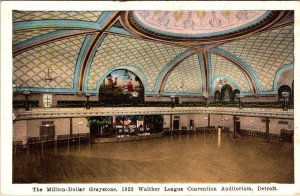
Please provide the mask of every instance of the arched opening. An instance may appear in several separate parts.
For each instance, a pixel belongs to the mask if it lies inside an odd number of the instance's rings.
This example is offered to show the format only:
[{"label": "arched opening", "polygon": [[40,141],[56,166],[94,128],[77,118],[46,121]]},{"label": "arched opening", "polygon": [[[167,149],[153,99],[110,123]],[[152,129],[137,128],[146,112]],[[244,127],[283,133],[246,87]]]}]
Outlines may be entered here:
[{"label": "arched opening", "polygon": [[107,75],[107,76],[100,86],[99,93],[99,99],[102,103],[113,104],[132,104],[143,103],[144,101],[144,88],[142,83],[139,77],[133,73],[126,69],[119,69],[113,71]]},{"label": "arched opening", "polygon": [[215,102],[219,102],[220,100],[221,94],[219,90],[216,90],[214,96],[214,100]]},{"label": "arched opening", "polygon": [[225,84],[221,89],[221,100],[225,102],[230,102],[232,95],[232,88],[229,84]]},{"label": "arched opening", "polygon": [[238,101],[240,93],[240,90],[236,89],[234,91],[233,89],[232,97],[232,101]]},{"label": "arched opening", "polygon": [[[287,85],[282,85],[278,90],[278,101],[284,101],[285,98],[287,99],[285,100],[291,101],[291,92],[292,94],[291,88]],[[284,95],[285,93],[286,95]],[[283,96],[287,96],[285,97]]]}]

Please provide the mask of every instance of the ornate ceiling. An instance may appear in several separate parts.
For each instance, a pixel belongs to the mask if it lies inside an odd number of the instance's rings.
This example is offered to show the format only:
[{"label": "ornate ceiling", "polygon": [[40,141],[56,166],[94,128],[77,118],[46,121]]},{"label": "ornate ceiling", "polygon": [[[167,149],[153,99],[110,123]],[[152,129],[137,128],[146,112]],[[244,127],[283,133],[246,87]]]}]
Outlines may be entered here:
[{"label": "ornate ceiling", "polygon": [[260,22],[266,18],[269,14],[269,12],[263,11],[198,11],[150,11],[133,11],[132,15],[138,24],[154,32],[163,34],[168,35],[173,35],[179,37],[191,36],[194,37],[209,37],[213,35],[227,33],[231,31],[236,31],[236,29],[243,29],[253,25]]},{"label": "ornate ceiling", "polygon": [[[50,92],[71,94],[98,93],[100,85],[107,75],[114,70],[122,68],[127,69],[139,76],[145,88],[145,95],[150,96],[160,95],[197,96],[213,95],[217,81],[221,79],[226,80],[245,95],[264,94],[276,94],[277,83],[282,73],[289,69],[293,69],[294,55],[293,12],[288,11],[131,11],[89,11],[85,12],[67,11],[13,11],[13,76],[14,90],[29,90],[37,92]],[[53,81],[44,81],[48,69]]]}]

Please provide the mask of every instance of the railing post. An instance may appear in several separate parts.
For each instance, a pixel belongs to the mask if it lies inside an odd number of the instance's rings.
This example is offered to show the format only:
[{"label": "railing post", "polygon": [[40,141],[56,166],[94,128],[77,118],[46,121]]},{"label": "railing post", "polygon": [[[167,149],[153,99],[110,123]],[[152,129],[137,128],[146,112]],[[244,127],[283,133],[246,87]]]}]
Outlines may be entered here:
[{"label": "railing post", "polygon": [[233,117],[234,121],[234,130],[233,137],[236,138],[237,138],[236,131],[236,123],[237,119],[236,115],[233,116],[234,118]]},{"label": "railing post", "polygon": [[267,116],[266,121],[266,129],[265,142],[269,142],[269,126],[270,120]]}]

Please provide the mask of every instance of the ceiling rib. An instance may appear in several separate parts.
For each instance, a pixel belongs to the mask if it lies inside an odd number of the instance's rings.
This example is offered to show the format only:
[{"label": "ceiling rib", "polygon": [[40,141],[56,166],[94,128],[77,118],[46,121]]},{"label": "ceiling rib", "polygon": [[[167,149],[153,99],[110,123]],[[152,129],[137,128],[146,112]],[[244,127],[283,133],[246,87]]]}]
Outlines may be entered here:
[{"label": "ceiling rib", "polygon": [[118,20],[119,16],[119,12],[115,12],[114,14],[107,18],[106,22],[104,23],[102,28],[101,31],[95,34],[87,48],[82,63],[83,61],[83,64],[79,66],[81,67],[79,75],[78,84],[78,92],[76,92],[80,95],[83,93],[84,89],[84,78],[86,77],[87,73],[87,65],[90,59],[93,58],[92,55],[91,55],[96,48],[97,43],[105,33],[106,29],[107,30]]},{"label": "ceiling rib", "polygon": [[19,54],[26,51],[39,46],[55,41],[62,39],[71,37],[79,35],[86,34],[86,35],[91,34],[97,32],[94,30],[83,30],[79,32],[75,32],[65,33],[53,36],[49,38],[42,39],[28,44],[15,49],[13,49],[13,57],[14,57]]},{"label": "ceiling rib", "polygon": [[205,92],[203,93],[205,96],[209,96],[209,90],[208,90],[210,86],[209,77],[209,66],[207,52],[206,50],[202,50],[200,54],[202,54],[199,56],[201,56],[204,66],[205,82],[206,80]]}]

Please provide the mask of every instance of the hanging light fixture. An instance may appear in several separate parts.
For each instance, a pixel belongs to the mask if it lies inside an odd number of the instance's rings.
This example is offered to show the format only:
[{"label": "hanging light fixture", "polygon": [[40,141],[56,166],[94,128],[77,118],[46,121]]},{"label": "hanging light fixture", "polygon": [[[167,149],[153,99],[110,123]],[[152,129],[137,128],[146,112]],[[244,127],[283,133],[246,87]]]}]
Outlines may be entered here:
[{"label": "hanging light fixture", "polygon": [[183,92],[185,89],[185,85],[183,81],[184,80],[182,80],[179,87],[180,87],[181,92]]},{"label": "hanging light fixture", "polygon": [[45,78],[43,80],[47,82],[48,83],[52,81],[54,79],[50,76],[49,67],[47,70],[47,74]]}]

